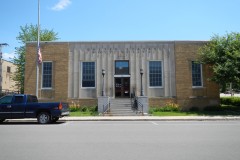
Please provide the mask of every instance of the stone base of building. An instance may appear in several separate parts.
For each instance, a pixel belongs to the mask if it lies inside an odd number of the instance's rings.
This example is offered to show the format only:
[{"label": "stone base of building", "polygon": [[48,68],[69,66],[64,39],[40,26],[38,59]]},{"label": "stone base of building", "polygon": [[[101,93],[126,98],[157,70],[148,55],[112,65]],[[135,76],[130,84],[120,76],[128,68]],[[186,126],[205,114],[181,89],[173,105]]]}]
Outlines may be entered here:
[{"label": "stone base of building", "polygon": [[182,105],[182,109],[187,111],[192,109],[193,108],[199,108],[197,109],[202,110],[207,107],[212,107],[219,106],[220,104],[220,98],[218,99],[214,98],[202,97],[190,97],[187,99],[178,99],[177,102],[181,107]]},{"label": "stone base of building", "polygon": [[149,98],[149,107],[162,107],[166,105],[168,103],[176,103],[176,98],[166,97],[160,97],[158,98]]},{"label": "stone base of building", "polygon": [[90,107],[97,106],[98,102],[98,100],[94,98],[92,99],[68,99],[67,101],[71,107],[71,105],[78,106],[87,106],[89,107],[92,106]]},{"label": "stone base of building", "polygon": [[[199,108],[197,109],[202,110],[206,107],[217,106],[220,104],[220,99],[217,100],[212,98],[204,97],[190,97],[187,99],[183,99],[183,100],[175,98],[167,97],[160,97],[158,98],[148,98],[148,105],[150,108],[153,107],[163,107],[170,103],[178,104],[181,108],[182,109],[186,111],[191,109],[192,108]],[[96,98],[93,99],[69,99],[66,101],[70,104],[68,105],[87,106],[97,106],[98,104],[98,99]]]}]

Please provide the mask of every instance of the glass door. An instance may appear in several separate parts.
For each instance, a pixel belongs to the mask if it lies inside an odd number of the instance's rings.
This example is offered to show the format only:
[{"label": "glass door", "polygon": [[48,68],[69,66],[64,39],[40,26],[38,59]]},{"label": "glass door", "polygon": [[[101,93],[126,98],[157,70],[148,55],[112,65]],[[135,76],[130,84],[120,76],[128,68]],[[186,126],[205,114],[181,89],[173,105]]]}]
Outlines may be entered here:
[{"label": "glass door", "polygon": [[130,78],[128,77],[122,77],[118,78],[115,78],[115,97],[122,98],[129,98],[130,96]]}]

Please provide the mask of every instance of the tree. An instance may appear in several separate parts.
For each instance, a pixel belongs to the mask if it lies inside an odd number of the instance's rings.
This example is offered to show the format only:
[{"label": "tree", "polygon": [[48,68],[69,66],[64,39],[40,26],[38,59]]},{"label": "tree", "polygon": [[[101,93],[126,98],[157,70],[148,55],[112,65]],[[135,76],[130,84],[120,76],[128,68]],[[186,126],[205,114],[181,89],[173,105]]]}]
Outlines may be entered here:
[{"label": "tree", "polygon": [[200,62],[205,64],[209,64],[213,70],[213,75],[211,78],[211,80],[221,85],[221,86],[225,86],[230,83],[237,84],[240,82],[240,33],[232,32],[233,33],[228,33],[224,36],[214,35],[209,42],[204,46],[200,48],[199,53],[199,60]]},{"label": "tree", "polygon": [[[20,92],[20,93],[24,93],[24,81],[25,63],[25,56],[26,50],[25,46],[26,42],[31,41],[37,41],[38,35],[38,27],[39,26],[30,24],[31,25],[20,26],[20,30],[19,35],[15,38],[20,41],[21,45],[22,44],[24,45],[19,47],[14,48],[16,49],[16,55],[12,60],[12,61],[16,66],[16,70],[13,76],[12,77],[13,80],[16,81],[16,86],[19,88]],[[57,35],[59,34],[57,32],[56,34],[53,30],[41,29],[40,32],[40,41],[51,41],[56,40],[58,39]]]}]

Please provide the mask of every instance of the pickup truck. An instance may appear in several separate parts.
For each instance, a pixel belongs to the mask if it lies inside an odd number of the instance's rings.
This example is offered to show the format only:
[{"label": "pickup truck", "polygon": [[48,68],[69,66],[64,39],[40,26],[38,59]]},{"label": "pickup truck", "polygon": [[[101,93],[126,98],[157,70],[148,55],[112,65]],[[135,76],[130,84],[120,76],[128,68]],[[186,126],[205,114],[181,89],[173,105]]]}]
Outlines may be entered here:
[{"label": "pickup truck", "polygon": [[54,122],[58,121],[60,117],[67,116],[69,115],[69,112],[68,103],[56,102],[50,102],[42,103],[38,102],[38,101],[37,97],[33,95],[21,94],[16,94],[14,95],[7,95],[1,98],[0,99],[0,123],[5,121],[7,119],[12,119],[33,118],[37,118],[38,123],[42,124],[46,124],[50,122]]}]

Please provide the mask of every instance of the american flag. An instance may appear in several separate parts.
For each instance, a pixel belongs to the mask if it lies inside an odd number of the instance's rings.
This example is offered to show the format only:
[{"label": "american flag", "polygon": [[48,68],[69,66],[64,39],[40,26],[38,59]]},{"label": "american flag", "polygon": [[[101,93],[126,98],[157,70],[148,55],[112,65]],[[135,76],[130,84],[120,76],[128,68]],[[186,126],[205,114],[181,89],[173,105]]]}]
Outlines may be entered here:
[{"label": "american flag", "polygon": [[42,62],[42,56],[41,51],[39,46],[38,49],[38,63],[41,64]]}]

